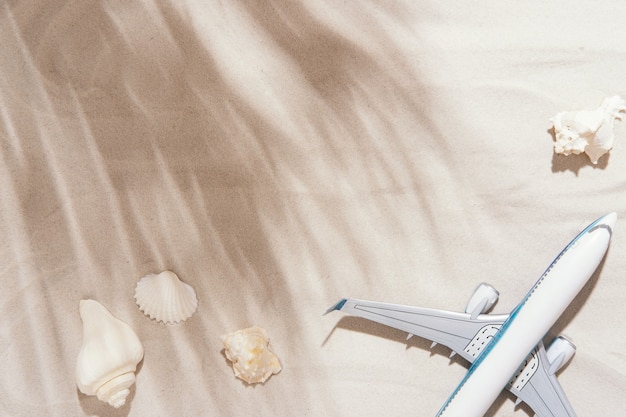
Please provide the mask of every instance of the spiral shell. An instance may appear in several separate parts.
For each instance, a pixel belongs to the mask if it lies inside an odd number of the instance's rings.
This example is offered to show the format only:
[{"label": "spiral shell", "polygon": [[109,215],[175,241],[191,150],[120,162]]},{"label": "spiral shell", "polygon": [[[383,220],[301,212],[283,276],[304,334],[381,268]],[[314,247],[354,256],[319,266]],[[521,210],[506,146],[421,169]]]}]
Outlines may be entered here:
[{"label": "spiral shell", "polygon": [[225,355],[231,361],[235,376],[250,384],[265,382],[272,374],[277,374],[281,369],[281,365],[278,359],[269,348],[269,338],[267,332],[263,329],[256,326],[255,326],[221,336],[224,346]]},{"label": "spiral shell", "polygon": [[598,109],[590,111],[561,112],[551,119],[554,129],[555,140],[554,149],[555,153],[565,155],[586,153],[593,164],[597,164],[599,158],[612,149],[615,139],[613,128],[615,120],[621,120],[621,113],[626,111],[626,102],[618,96],[606,97]]},{"label": "spiral shell", "polygon": [[176,274],[170,271],[164,271],[158,274],[150,274],[145,276],[137,283],[135,291],[135,300],[140,309],[144,314],[153,319],[168,324],[174,324],[186,320],[194,314],[197,308],[198,304],[195,290],[189,285],[181,281]]},{"label": "spiral shell", "polygon": [[82,345],[78,356],[76,370],[76,382],[80,391],[88,395],[96,395],[98,399],[118,408],[125,404],[130,388],[135,383],[135,373],[137,365],[143,358],[143,347],[136,334],[127,324],[113,316],[105,307],[93,300],[81,300],[79,309],[83,325],[83,336]]}]

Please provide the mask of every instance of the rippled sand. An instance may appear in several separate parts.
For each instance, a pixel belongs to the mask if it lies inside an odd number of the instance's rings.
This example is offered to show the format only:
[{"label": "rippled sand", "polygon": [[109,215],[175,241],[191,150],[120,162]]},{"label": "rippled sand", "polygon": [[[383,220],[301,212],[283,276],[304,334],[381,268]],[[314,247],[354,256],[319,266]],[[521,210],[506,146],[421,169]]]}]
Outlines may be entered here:
[{"label": "rippled sand", "polygon": [[[72,1],[5,1],[0,11],[0,416],[37,416],[433,416],[466,371],[461,361],[449,362],[445,348],[429,353],[429,342],[414,337],[406,346],[403,333],[342,315],[320,316],[329,305],[346,296],[462,311],[475,285],[487,280],[501,292],[498,312],[509,312],[580,225],[612,210],[626,220],[626,123],[616,123],[616,148],[593,167],[586,157],[554,157],[548,119],[559,111],[595,107],[605,95],[626,95],[626,6],[564,1],[469,3],[446,1],[363,2]],[[554,334],[565,331],[578,345],[578,354],[559,378],[579,415],[621,415],[626,373],[626,336],[622,330],[626,235],[619,222],[604,266],[555,327]],[[119,410],[77,392],[73,372],[81,340],[80,299],[93,297],[134,328],[144,344],[145,356],[127,404]],[[181,326],[162,326],[145,318],[133,302],[133,289],[138,278],[169,268],[196,289],[200,303],[197,313]],[[267,329],[284,370],[262,386],[248,387],[234,378],[223,354],[219,335],[253,325]],[[509,396],[503,395],[488,414],[492,417],[514,416]]]}]

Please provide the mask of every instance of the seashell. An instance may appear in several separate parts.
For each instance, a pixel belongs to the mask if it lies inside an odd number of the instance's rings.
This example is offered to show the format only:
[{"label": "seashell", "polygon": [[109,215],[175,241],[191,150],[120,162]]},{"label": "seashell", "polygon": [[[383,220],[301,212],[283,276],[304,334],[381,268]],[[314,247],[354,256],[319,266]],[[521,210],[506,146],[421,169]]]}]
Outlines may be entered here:
[{"label": "seashell", "polygon": [[599,158],[612,149],[614,142],[613,124],[616,119],[621,120],[621,112],[626,112],[626,102],[618,96],[606,97],[598,109],[590,111],[560,112],[550,120],[554,126],[555,140],[554,149],[555,153],[565,155],[586,153],[593,164],[596,164]]},{"label": "seashell", "polygon": [[250,384],[265,382],[272,374],[276,374],[281,371],[281,366],[277,357],[273,354],[269,348],[269,338],[267,332],[263,329],[256,326],[251,327],[221,336],[224,345],[226,357],[231,361],[235,376]]},{"label": "seashell", "polygon": [[118,408],[125,404],[130,388],[134,383],[137,364],[142,360],[144,352],[143,347],[136,334],[127,324],[113,316],[106,308],[96,301],[92,300],[81,300],[79,309],[83,325],[83,338],[77,361],[76,372],[76,382],[80,391],[87,395],[96,395],[98,399]]},{"label": "seashell", "polygon": [[189,285],[181,281],[176,274],[170,271],[164,271],[158,274],[149,274],[144,277],[137,283],[135,293],[135,300],[141,311],[146,315],[155,320],[168,324],[174,324],[186,320],[194,314],[197,308],[198,304],[195,290]]}]

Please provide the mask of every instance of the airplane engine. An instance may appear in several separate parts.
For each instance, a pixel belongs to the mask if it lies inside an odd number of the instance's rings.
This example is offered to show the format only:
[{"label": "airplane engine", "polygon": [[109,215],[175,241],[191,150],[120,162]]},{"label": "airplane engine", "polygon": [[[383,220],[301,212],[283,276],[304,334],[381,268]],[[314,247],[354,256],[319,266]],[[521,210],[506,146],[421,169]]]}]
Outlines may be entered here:
[{"label": "airplane engine", "polygon": [[557,336],[546,351],[547,357],[550,363],[550,372],[555,373],[561,369],[565,364],[571,360],[575,353],[576,349],[575,345],[568,339],[564,336]]},{"label": "airplane engine", "polygon": [[480,314],[486,313],[494,306],[498,299],[499,295],[498,291],[491,286],[485,283],[481,283],[476,289],[470,299],[466,307],[465,312],[470,314],[474,317]]}]

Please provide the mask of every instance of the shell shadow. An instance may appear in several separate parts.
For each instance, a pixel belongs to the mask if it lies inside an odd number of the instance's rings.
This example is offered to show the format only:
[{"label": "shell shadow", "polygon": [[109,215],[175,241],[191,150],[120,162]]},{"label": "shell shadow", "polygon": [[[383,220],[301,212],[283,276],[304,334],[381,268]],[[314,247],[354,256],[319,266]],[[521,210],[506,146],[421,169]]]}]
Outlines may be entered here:
[{"label": "shell shadow", "polygon": [[77,387],[76,390],[80,406],[83,411],[86,415],[97,417],[127,417],[130,412],[132,401],[135,395],[136,387],[133,385],[124,405],[117,409],[101,401],[95,396],[90,396],[83,394]]},{"label": "shell shadow", "polygon": [[[77,396],[82,410],[84,411],[86,415],[95,416],[118,417],[126,417],[129,415],[133,399],[137,390],[136,383],[131,386],[129,394],[124,405],[117,409],[104,402],[99,400],[96,396],[92,396],[84,394],[77,388],[76,389]],[[135,374],[138,379],[144,362],[143,360],[138,363],[135,372]]]},{"label": "shell shadow", "polygon": [[[599,159],[597,164],[593,164],[589,159],[587,155],[583,153],[576,155],[571,155],[567,156],[553,152],[552,159],[551,169],[553,173],[569,171],[573,172],[577,177],[581,169],[586,166],[590,166],[596,169],[606,169],[610,158],[610,153],[605,154]],[[547,131],[551,136],[554,143],[556,139],[554,127],[550,127]]]}]

